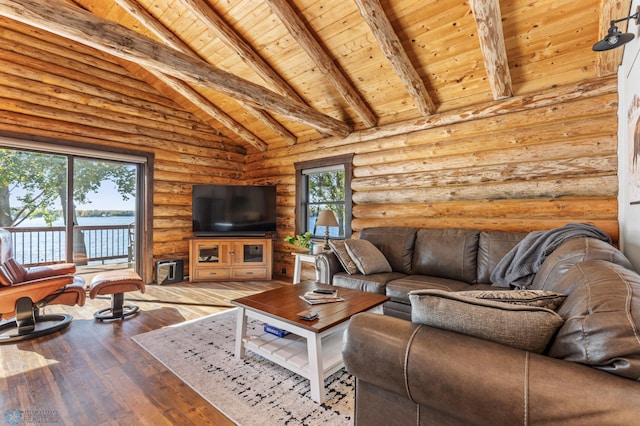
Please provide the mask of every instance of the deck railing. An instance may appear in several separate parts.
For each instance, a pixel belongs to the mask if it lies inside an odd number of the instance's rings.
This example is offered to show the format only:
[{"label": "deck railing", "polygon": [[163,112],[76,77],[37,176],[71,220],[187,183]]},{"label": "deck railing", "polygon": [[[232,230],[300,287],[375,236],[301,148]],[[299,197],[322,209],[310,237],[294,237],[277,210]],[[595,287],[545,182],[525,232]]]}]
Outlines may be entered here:
[{"label": "deck railing", "polygon": [[[119,260],[126,259],[129,263],[133,262],[135,238],[135,226],[131,225],[75,226],[73,231],[77,234],[74,237],[73,258],[77,264],[104,263],[111,260]],[[56,227],[23,227],[5,228],[12,233],[13,247],[13,256],[17,262],[27,267],[62,262],[66,262],[66,254],[65,227],[60,226]]]}]

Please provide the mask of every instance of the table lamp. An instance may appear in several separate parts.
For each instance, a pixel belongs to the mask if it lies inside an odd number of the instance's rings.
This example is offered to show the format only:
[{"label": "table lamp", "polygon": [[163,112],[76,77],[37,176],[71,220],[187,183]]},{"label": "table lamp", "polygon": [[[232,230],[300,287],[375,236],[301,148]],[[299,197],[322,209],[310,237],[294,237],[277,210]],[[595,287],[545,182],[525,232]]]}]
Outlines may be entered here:
[{"label": "table lamp", "polygon": [[325,228],[324,246],[323,247],[325,251],[329,249],[328,241],[329,237],[329,227],[335,226],[339,226],[338,222],[334,213],[330,210],[320,210],[318,218],[315,224],[317,226],[324,226]]}]

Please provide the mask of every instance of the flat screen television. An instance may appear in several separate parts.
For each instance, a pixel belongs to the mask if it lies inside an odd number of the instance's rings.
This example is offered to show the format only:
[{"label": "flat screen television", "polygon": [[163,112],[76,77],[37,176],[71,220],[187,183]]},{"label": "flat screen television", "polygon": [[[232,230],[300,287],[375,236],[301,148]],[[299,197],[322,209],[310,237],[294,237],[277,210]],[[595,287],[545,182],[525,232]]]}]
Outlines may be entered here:
[{"label": "flat screen television", "polygon": [[196,236],[220,236],[224,235],[253,236],[261,236],[276,231],[276,186],[213,185],[194,185],[192,199],[192,215],[193,231]]}]

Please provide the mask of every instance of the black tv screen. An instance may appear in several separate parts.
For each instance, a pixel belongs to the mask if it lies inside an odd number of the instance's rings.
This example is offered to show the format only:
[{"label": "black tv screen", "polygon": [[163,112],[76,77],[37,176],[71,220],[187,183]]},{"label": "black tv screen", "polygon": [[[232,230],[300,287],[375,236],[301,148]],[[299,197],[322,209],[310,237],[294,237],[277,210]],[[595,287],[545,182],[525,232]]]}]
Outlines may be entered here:
[{"label": "black tv screen", "polygon": [[276,186],[211,185],[193,185],[192,209],[193,231],[196,236],[212,236],[230,234],[251,236],[256,235],[263,235],[276,230]]}]

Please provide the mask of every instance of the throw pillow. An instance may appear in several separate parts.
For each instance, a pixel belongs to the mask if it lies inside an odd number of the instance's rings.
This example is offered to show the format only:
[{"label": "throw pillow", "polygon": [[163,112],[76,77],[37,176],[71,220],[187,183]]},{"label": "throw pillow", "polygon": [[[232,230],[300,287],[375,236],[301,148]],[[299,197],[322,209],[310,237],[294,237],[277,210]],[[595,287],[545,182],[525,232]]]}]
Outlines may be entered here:
[{"label": "throw pillow", "polygon": [[562,317],[550,309],[486,300],[460,295],[456,292],[450,292],[438,290],[417,290],[409,293],[412,309],[412,322],[423,324],[492,341],[524,350],[539,353],[543,353],[556,331],[564,322]]},{"label": "throw pillow", "polygon": [[10,281],[10,285],[13,284],[19,283],[24,281],[26,273],[26,271],[23,266],[19,264],[12,258],[9,258],[6,262],[2,264],[2,268],[6,276]]},{"label": "throw pillow", "polygon": [[349,239],[344,241],[347,251],[353,260],[359,271],[361,274],[365,275],[384,272],[391,272],[392,268],[386,258],[374,244],[367,240],[357,239]]},{"label": "throw pillow", "polygon": [[336,256],[343,267],[348,274],[354,274],[358,272],[358,268],[349,254],[346,248],[344,240],[329,240],[329,245],[330,247],[336,255]]},{"label": "throw pillow", "polygon": [[474,291],[461,291],[455,293],[458,295],[493,301],[546,308],[552,310],[556,310],[562,303],[566,299],[566,295],[560,294],[552,291],[534,290],[478,290]]}]

